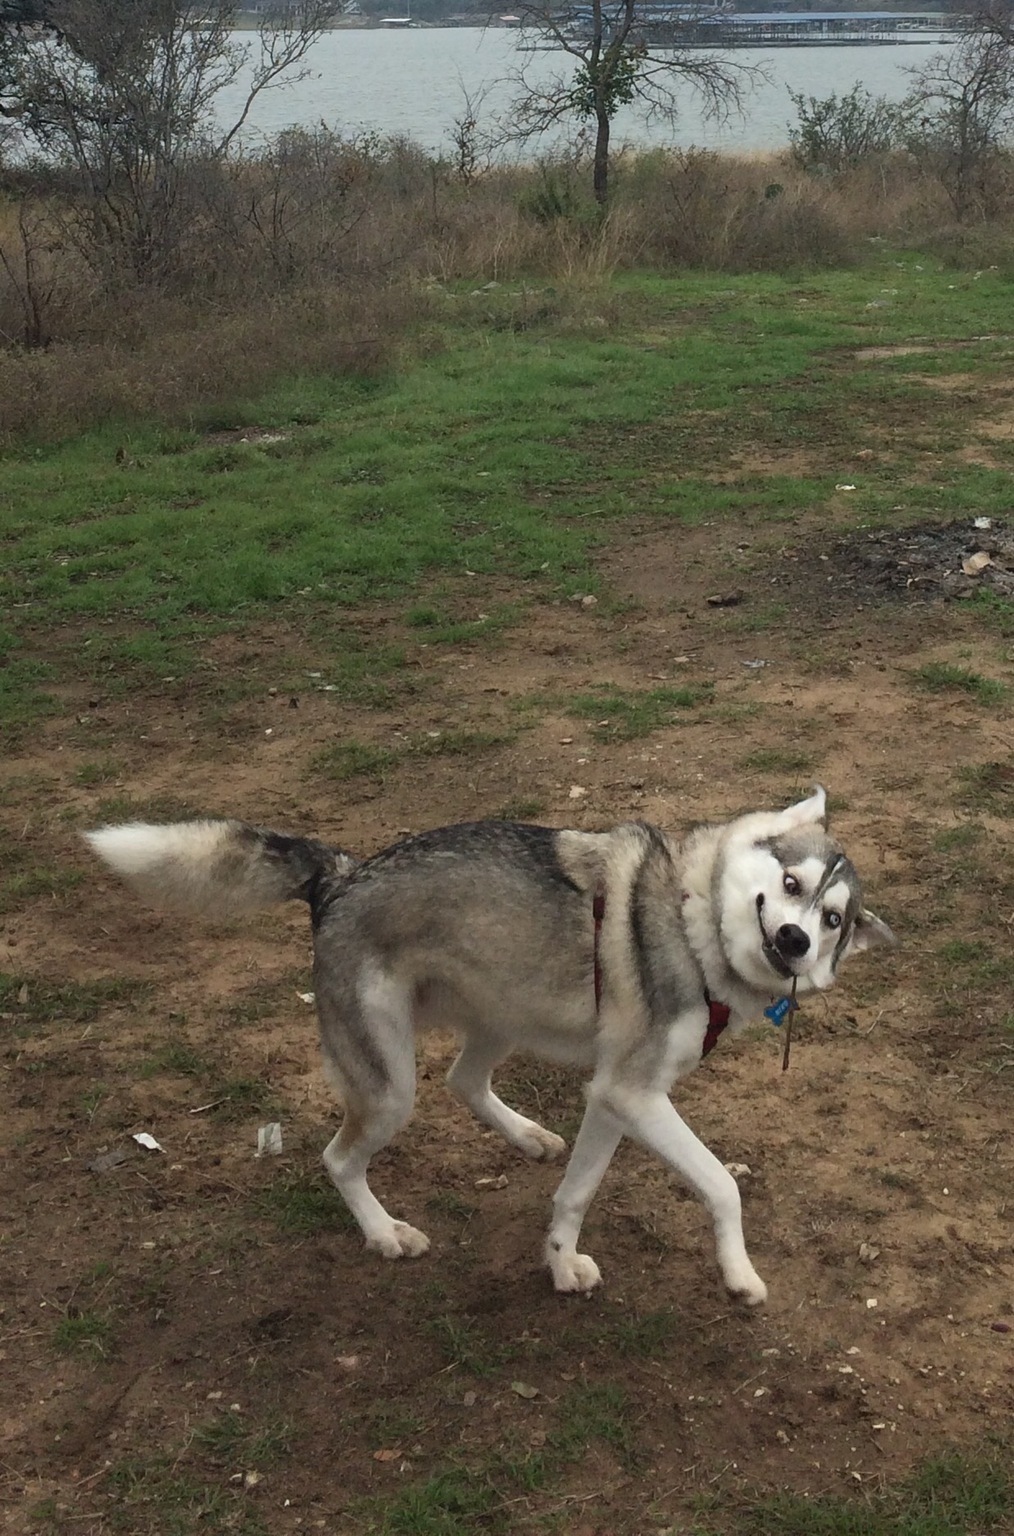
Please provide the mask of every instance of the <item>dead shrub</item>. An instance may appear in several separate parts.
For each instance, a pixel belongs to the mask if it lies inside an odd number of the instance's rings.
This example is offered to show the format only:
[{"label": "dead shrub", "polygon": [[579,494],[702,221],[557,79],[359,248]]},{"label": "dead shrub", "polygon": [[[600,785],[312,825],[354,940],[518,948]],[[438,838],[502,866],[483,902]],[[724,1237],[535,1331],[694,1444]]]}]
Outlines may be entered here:
[{"label": "dead shrub", "polygon": [[74,329],[93,296],[94,288],[76,253],[68,248],[65,227],[57,205],[50,199],[32,195],[0,201],[0,344],[32,348],[43,347]]},{"label": "dead shrub", "polygon": [[846,265],[854,258],[855,249],[832,197],[778,161],[737,161],[706,151],[691,151],[673,156],[661,184],[656,186],[651,204],[653,229],[647,236],[646,249],[654,259],[670,264],[726,270],[753,270],[783,267]]},{"label": "dead shrub", "polygon": [[[65,178],[8,180],[0,215],[0,438],[55,436],[102,421],[144,414],[184,422],[216,402],[250,393],[290,370],[372,371],[383,368],[407,332],[418,334],[434,284],[522,283],[522,296],[549,282],[571,295],[552,323],[581,324],[581,314],[604,315],[600,281],[617,269],[693,267],[735,271],[843,265],[857,258],[871,238],[936,245],[953,260],[984,260],[1003,248],[1002,224],[967,226],[947,244],[954,220],[938,177],[923,175],[904,151],[823,175],[803,172],[789,154],[745,159],[698,151],[617,155],[613,198],[605,214],[587,197],[587,168],[573,154],[556,164],[501,166],[468,176],[403,140],[343,137],[322,129],[285,133],[255,155],[226,161],[192,161],[184,201],[190,213],[175,246],[174,271],[156,284],[95,258]],[[511,324],[529,325],[533,316],[524,298]]]},{"label": "dead shrub", "polygon": [[187,425],[221,402],[246,397],[291,372],[326,372],[364,377],[374,376],[388,367],[398,340],[418,317],[423,300],[399,290],[383,287],[351,296],[318,290],[296,293],[272,307],[252,306],[235,313],[195,312],[181,304],[155,304],[143,319],[136,309],[122,310],[102,340],[60,343],[45,350],[0,351],[0,441],[53,439],[105,422],[155,417],[170,424]]}]

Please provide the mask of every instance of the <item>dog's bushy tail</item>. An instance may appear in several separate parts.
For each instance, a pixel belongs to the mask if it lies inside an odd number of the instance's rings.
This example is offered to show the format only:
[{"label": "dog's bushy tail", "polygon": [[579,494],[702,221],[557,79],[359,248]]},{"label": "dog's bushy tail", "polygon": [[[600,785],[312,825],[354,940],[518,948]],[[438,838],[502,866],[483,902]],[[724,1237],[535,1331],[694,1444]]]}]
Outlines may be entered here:
[{"label": "dog's bushy tail", "polygon": [[223,819],[160,825],[134,823],[103,827],[84,834],[93,851],[152,904],[215,916],[233,916],[291,898],[316,903],[324,887],[338,883],[356,867],[356,859],[313,840],[287,836],[251,826],[239,820]]}]

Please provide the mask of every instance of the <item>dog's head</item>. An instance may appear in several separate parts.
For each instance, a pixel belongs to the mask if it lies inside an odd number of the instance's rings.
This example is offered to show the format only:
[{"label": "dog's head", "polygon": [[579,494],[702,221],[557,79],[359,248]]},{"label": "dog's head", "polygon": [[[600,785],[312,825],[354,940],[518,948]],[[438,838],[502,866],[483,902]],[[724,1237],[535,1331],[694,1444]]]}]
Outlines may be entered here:
[{"label": "dog's head", "polygon": [[801,987],[823,989],[833,984],[839,964],[851,953],[896,942],[889,927],[864,906],[860,881],[853,865],[827,830],[826,794],[821,787],[807,799],[780,812],[750,814],[729,825],[723,843],[723,854],[717,869],[717,911],[725,954],[732,968],[747,983],[767,992],[784,991],[796,976]]}]

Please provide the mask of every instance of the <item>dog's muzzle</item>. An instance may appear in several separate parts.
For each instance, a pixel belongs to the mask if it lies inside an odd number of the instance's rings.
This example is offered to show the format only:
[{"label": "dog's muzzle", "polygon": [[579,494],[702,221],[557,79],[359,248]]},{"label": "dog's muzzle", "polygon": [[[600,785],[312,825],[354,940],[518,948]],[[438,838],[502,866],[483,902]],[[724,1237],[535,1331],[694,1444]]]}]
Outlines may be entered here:
[{"label": "dog's muzzle", "polygon": [[781,924],[772,940],[768,934],[763,921],[764,896],[761,892],[756,899],[758,923],[761,936],[762,950],[767,961],[781,978],[788,979],[798,974],[794,962],[801,960],[810,950],[810,939],[801,927],[791,923]]}]

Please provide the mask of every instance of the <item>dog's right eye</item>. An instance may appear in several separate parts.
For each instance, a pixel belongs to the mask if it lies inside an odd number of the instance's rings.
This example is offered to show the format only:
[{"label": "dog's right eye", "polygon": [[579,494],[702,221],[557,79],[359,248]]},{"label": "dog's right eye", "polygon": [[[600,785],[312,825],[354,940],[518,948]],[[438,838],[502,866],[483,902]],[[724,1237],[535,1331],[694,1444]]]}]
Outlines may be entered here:
[{"label": "dog's right eye", "polygon": [[783,886],[786,893],[791,896],[799,896],[801,889],[799,881],[790,874],[785,874],[783,878]]}]

